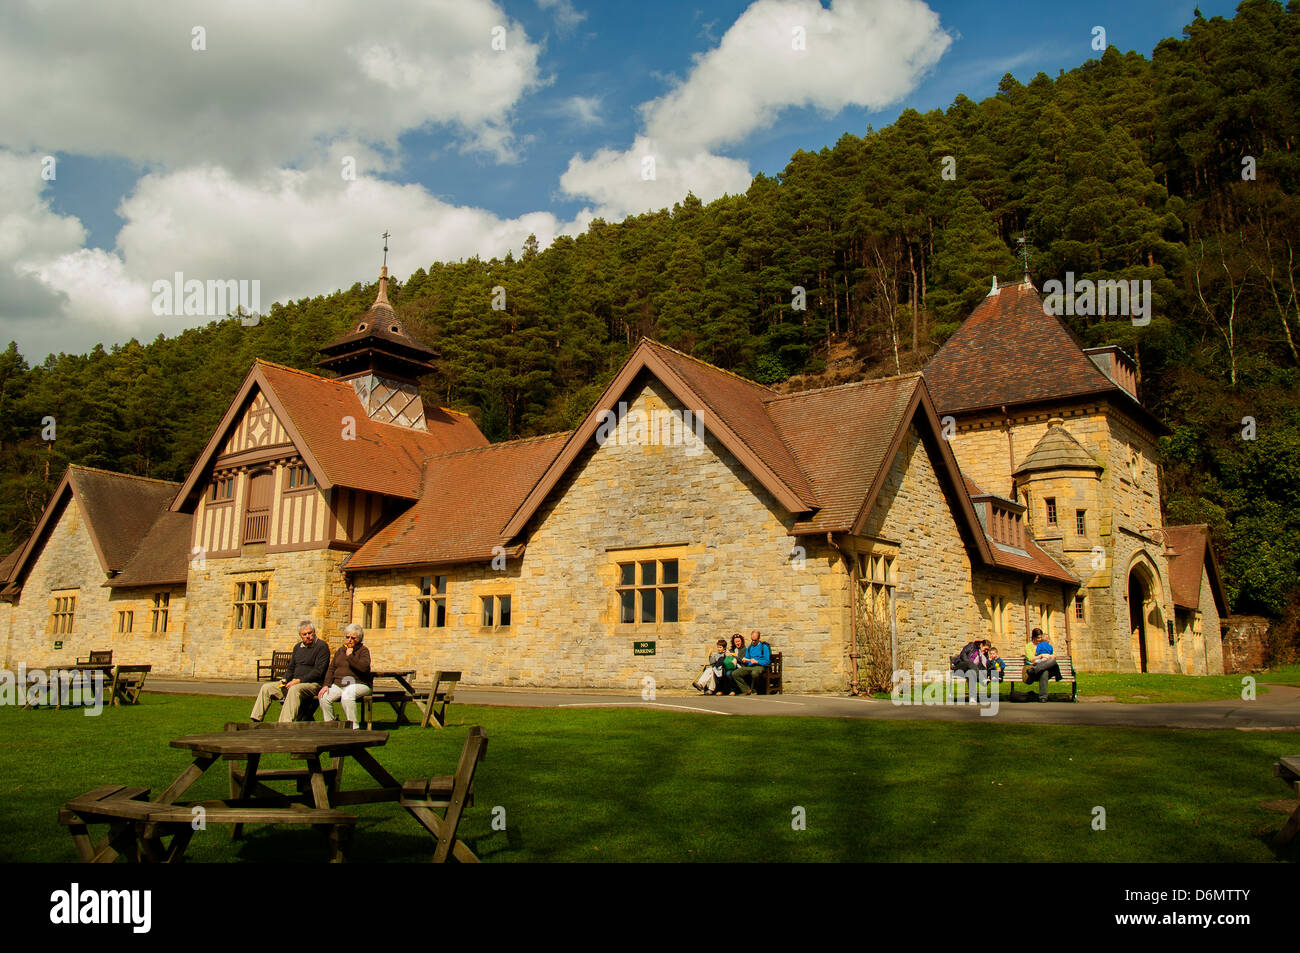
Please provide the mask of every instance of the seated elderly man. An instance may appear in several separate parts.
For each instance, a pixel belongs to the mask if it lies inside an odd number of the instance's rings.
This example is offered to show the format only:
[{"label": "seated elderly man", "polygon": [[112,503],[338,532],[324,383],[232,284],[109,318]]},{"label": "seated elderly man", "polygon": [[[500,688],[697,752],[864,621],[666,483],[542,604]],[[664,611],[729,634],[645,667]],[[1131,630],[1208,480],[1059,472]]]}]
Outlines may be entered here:
[{"label": "seated elderly man", "polygon": [[310,620],[302,620],[299,626],[300,643],[293,648],[289,666],[283,679],[262,685],[250,717],[253,722],[260,724],[271,701],[282,701],[282,706],[278,721],[284,724],[298,720],[303,700],[314,697],[318,693],[330,659],[328,646],[317,638],[315,627]]},{"label": "seated elderly man", "polygon": [[335,721],[334,702],[341,701],[345,719],[355,729],[360,728],[357,707],[357,699],[370,695],[372,682],[370,652],[362,643],[364,633],[360,625],[354,622],[344,628],[344,646],[337,650],[326,674],[324,685],[318,695],[324,720],[330,722]]}]

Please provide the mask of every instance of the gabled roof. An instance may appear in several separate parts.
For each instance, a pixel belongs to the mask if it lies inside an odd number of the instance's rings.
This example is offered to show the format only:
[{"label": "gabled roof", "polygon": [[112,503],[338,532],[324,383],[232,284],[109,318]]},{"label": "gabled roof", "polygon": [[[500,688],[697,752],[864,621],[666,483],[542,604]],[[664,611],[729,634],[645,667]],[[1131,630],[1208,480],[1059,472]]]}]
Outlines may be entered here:
[{"label": "gabled roof", "polygon": [[[254,364],[223,418],[191,470],[172,508],[178,511],[192,504],[226,437],[257,388],[264,395],[322,489],[340,486],[411,500],[419,499],[423,460],[434,454],[486,445],[486,439],[467,415],[442,408],[425,411],[427,432],[370,420],[350,382],[333,380],[258,359]],[[343,437],[347,417],[355,431],[353,439]]]},{"label": "gabled roof", "polygon": [[1072,435],[1060,425],[1052,424],[1013,473],[1018,476],[1023,473],[1048,470],[1086,469],[1100,472],[1103,468]]},{"label": "gabled roof", "polygon": [[[1074,573],[1043,550],[1026,530],[1024,548],[1020,549],[997,541],[988,533],[987,526],[981,526],[991,551],[991,565],[1023,574],[1053,579],[1078,586],[1080,581]],[[968,477],[963,476],[965,488],[971,500],[999,501],[1014,510],[1023,510],[1025,506],[1000,495],[985,492]]]},{"label": "gabled roof", "polygon": [[416,565],[435,565],[490,560],[495,547],[508,545],[501,529],[556,456],[569,436],[568,432],[513,441],[431,457],[425,464],[425,496],[374,535],[343,564],[346,570],[395,568]]},{"label": "gabled roof", "polygon": [[12,575],[14,569],[30,537],[30,535],[21,541],[12,551],[0,559],[0,586],[8,582]]},{"label": "gabled roof", "polygon": [[1226,594],[1210,542],[1209,528],[1206,523],[1183,526],[1164,526],[1164,537],[1168,556],[1172,599],[1176,607],[1195,611],[1199,609],[1200,588],[1203,566],[1208,576],[1211,590],[1221,619],[1228,614]]},{"label": "gabled roof", "polygon": [[187,583],[190,554],[190,545],[193,517],[189,514],[166,510],[160,513],[121,573],[105,584],[117,588],[168,585],[183,585]]},{"label": "gabled roof", "polygon": [[684,407],[699,415],[706,430],[715,436],[789,512],[801,513],[818,507],[816,494],[765,408],[765,400],[776,395],[769,389],[643,337],[577,429],[571,433],[563,447],[504,527],[503,536],[513,538],[521,531],[581,452],[590,445],[608,410],[612,410],[641,373],[646,372],[661,381]]},{"label": "gabled roof", "polygon": [[1123,389],[1107,376],[1088,356],[1059,317],[1044,312],[1043,301],[1036,288],[1028,281],[1004,286],[986,296],[926,366],[923,373],[940,414],[954,414],[1023,404],[1054,403],[1091,396],[1109,398],[1158,434],[1168,430]]},{"label": "gabled roof", "polygon": [[53,527],[67,500],[74,497],[83,516],[102,570],[107,577],[124,569],[160,513],[167,509],[176,493],[179,484],[81,466],[70,465],[56,488],[37,525],[14,564],[8,578],[11,588],[18,584]]}]

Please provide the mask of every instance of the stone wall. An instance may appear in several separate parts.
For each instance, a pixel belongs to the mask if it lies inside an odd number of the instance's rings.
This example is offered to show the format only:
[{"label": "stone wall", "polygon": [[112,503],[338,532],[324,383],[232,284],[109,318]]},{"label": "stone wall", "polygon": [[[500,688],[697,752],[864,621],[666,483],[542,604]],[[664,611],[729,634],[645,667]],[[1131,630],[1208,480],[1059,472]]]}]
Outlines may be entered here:
[{"label": "stone wall", "polygon": [[[341,645],[342,628],[349,620],[348,590],[339,566],[346,552],[325,549],[283,553],[256,552],[261,548],[248,546],[240,557],[221,559],[208,558],[202,569],[191,566],[186,596],[184,640],[177,674],[216,678],[254,678],[256,658],[268,658],[272,650],[290,650],[296,642],[298,622],[304,618],[313,620],[320,635],[334,647]],[[234,606],[235,584],[269,579],[266,629],[236,629]]]},{"label": "stone wall", "polygon": [[[56,521],[48,528],[45,544],[29,566],[20,595],[10,611],[10,634],[6,663],[10,670],[22,662],[31,667],[72,665],[77,657],[92,651],[110,648],[112,643],[108,609],[110,590],[102,585],[106,580],[86,524],[73,495],[69,493]],[[76,604],[72,632],[50,634],[51,603],[56,596],[76,596]],[[61,648],[55,649],[55,642],[61,642]]]},{"label": "stone wall", "polygon": [[865,523],[863,536],[898,543],[896,604],[899,668],[908,669],[918,660],[925,669],[948,670],[948,657],[978,633],[988,631],[972,586],[971,563],[952,511],[935,472],[935,462],[915,427],[910,427],[887,476],[872,513]]},{"label": "stone wall", "polygon": [[1268,649],[1268,634],[1270,623],[1266,617],[1254,616],[1230,615],[1224,621],[1226,629],[1222,645],[1224,671],[1230,674],[1259,671],[1269,666]]},{"label": "stone wall", "polygon": [[[610,441],[585,451],[531,522],[525,554],[497,571],[486,565],[396,573],[357,573],[353,612],[359,619],[363,600],[388,594],[390,630],[366,633],[372,654],[388,663],[417,668],[423,677],[435,669],[462,670],[467,684],[592,687],[642,691],[650,682],[663,689],[688,689],[717,638],[758,628],[774,650],[784,653],[786,691],[844,691],[847,686],[848,579],[839,555],[820,538],[795,539],[788,535],[794,520],[710,433],[702,446]],[[637,625],[619,622],[618,563],[676,558],[679,571],[679,621]],[[419,576],[447,572],[449,625],[444,631],[415,629]],[[683,409],[663,386],[653,380],[628,394],[631,410]],[[509,629],[482,627],[479,598],[492,594],[511,594],[513,618]],[[633,655],[633,642],[655,642],[655,655]]]}]

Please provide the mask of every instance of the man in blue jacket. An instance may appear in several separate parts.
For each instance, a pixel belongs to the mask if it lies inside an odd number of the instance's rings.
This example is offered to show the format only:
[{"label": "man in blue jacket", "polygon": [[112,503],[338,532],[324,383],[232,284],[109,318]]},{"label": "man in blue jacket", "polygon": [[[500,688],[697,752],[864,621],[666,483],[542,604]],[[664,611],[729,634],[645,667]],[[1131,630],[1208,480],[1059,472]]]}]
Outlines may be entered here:
[{"label": "man in blue jacket", "polygon": [[733,680],[739,689],[744,689],[741,693],[746,695],[755,694],[753,683],[767,668],[771,661],[770,647],[760,640],[760,632],[754,629],[751,633],[751,640],[739,662],[739,666],[732,673]]}]

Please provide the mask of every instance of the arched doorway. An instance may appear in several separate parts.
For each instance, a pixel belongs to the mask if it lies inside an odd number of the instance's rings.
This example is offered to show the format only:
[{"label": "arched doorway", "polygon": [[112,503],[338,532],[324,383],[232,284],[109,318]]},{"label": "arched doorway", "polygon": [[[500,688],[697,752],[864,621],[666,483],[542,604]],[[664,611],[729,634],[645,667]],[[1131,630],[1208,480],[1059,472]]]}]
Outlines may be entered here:
[{"label": "arched doorway", "polygon": [[1130,633],[1136,632],[1139,656],[1139,671],[1144,673],[1148,671],[1148,659],[1147,644],[1144,621],[1144,610],[1147,600],[1147,594],[1136,566],[1130,573],[1128,583],[1128,597]]},{"label": "arched doorway", "polygon": [[1141,672],[1168,670],[1164,647],[1166,635],[1159,578],[1152,564],[1140,554],[1130,567],[1127,590],[1130,632],[1133,639],[1134,661]]}]

